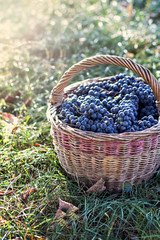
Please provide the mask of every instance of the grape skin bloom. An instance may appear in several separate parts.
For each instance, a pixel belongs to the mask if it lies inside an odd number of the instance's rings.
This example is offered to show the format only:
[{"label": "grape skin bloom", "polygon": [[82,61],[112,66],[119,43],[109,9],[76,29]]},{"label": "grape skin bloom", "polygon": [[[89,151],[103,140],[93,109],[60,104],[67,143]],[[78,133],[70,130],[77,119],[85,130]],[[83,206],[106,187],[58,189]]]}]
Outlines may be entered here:
[{"label": "grape skin bloom", "polygon": [[106,133],[115,133],[132,132],[141,131],[151,127],[158,124],[158,110],[156,106],[156,100],[153,94],[152,90],[149,85],[148,85],[142,81],[138,81],[134,76],[127,76],[124,74],[120,74],[115,77],[111,77],[108,81],[92,82],[87,83],[79,86],[73,93],[68,95],[64,100],[59,110],[58,115],[59,119],[66,124],[67,124],[74,128],[77,128],[84,131],[88,131]]}]

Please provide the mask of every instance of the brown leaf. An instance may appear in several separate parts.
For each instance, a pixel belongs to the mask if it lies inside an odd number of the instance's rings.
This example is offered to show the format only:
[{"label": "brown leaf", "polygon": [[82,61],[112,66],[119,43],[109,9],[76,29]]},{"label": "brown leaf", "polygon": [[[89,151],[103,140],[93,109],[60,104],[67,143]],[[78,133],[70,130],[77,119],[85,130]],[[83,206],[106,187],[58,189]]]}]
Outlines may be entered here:
[{"label": "brown leaf", "polygon": [[63,210],[64,209],[68,211],[68,212],[73,211],[74,211],[74,212],[78,210],[78,208],[72,204],[64,201],[59,198],[59,209]]},{"label": "brown leaf", "polygon": [[24,194],[22,192],[22,196],[21,199],[23,203],[26,203],[30,194],[33,192],[34,192],[37,190],[34,188],[29,190]]},{"label": "brown leaf", "polygon": [[12,114],[4,112],[0,112],[0,113],[3,117],[3,120],[9,123],[16,124],[18,123],[19,119]]},{"label": "brown leaf", "polygon": [[66,213],[64,212],[60,209],[58,209],[54,218],[61,218],[66,216]]},{"label": "brown leaf", "polygon": [[18,91],[15,91],[14,95],[17,96],[21,96],[22,92],[21,94],[21,91],[17,90]]},{"label": "brown leaf", "polygon": [[87,190],[87,193],[95,193],[93,192],[97,193],[101,193],[102,192],[107,188],[104,186],[105,182],[101,177],[101,179],[97,181],[94,185]]},{"label": "brown leaf", "polygon": [[62,218],[66,216],[66,214],[71,212],[75,212],[79,210],[77,207],[70,203],[64,201],[59,198],[59,207],[54,218],[57,218],[62,217]]},{"label": "brown leaf", "polygon": [[35,143],[34,145],[35,147],[39,147],[41,145],[39,143]]},{"label": "brown leaf", "polygon": [[5,97],[5,102],[10,103],[15,103],[16,99],[14,96],[9,95]]},{"label": "brown leaf", "polygon": [[16,126],[14,127],[13,128],[11,132],[12,135],[20,126]]},{"label": "brown leaf", "polygon": [[26,107],[30,107],[32,103],[32,99],[31,98],[27,100],[26,99],[25,105]]},{"label": "brown leaf", "polygon": [[13,193],[14,193],[14,191],[10,191],[4,192],[6,191],[0,191],[0,196],[9,195]]}]

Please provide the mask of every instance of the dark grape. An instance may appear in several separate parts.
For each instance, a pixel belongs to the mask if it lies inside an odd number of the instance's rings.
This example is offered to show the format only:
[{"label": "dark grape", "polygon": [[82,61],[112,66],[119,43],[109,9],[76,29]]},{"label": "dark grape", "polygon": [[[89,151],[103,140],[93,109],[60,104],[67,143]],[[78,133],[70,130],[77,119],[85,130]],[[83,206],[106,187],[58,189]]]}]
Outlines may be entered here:
[{"label": "dark grape", "polygon": [[93,82],[89,82],[85,84],[79,86],[73,93],[69,94],[64,100],[59,110],[58,115],[59,119],[73,127],[80,129],[84,131],[89,131],[105,133],[113,133],[132,132],[141,131],[151,127],[158,123],[159,114],[156,105],[156,100],[153,94],[152,90],[149,85],[141,81],[136,80],[134,76],[127,76],[124,74],[120,74],[112,77],[107,81]]}]

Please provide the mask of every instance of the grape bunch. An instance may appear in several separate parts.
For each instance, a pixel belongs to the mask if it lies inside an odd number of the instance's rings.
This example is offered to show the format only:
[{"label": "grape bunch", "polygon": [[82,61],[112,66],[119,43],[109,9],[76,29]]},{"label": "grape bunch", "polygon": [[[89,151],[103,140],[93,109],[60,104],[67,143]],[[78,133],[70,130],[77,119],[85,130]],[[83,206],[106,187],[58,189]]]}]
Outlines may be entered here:
[{"label": "grape bunch", "polygon": [[134,76],[126,76],[125,74],[121,74],[114,77],[112,77],[107,81],[91,82],[81,85],[72,93],[67,96],[64,100],[58,112],[58,116],[61,121],[73,127],[84,131],[88,131],[106,133],[113,133],[132,132],[141,131],[151,127],[158,123],[158,110],[156,106],[156,101],[151,88],[147,84],[142,81],[138,81]]}]

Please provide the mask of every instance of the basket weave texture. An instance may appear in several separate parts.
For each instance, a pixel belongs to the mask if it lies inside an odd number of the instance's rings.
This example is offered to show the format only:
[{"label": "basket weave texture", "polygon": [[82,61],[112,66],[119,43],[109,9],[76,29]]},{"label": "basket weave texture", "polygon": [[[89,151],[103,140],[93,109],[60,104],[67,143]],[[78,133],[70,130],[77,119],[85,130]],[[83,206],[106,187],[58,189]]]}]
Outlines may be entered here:
[{"label": "basket weave texture", "polygon": [[101,64],[122,66],[127,68],[138,74],[152,89],[156,99],[159,113],[160,113],[160,85],[156,79],[149,70],[140,65],[135,63],[131,60],[122,58],[115,56],[104,56],[97,56],[85,59],[82,61],[72,66],[62,77],[60,81],[55,88],[53,88],[50,98],[50,103],[48,104],[47,117],[51,124],[51,134],[53,138],[53,142],[61,165],[66,172],[77,181],[84,182],[89,185],[94,183],[101,178],[104,179],[107,190],[117,192],[122,190],[123,183],[128,181],[132,184],[139,184],[144,180],[149,180],[154,174],[160,165],[160,120],[157,125],[145,130],[137,132],[128,132],[119,134],[115,133],[113,134],[97,133],[89,131],[83,131],[69,126],[57,118],[57,110],[61,105],[63,100],[67,95],[75,90],[80,84],[89,82],[90,81],[107,81],[110,77],[85,80],[85,81],[67,86],[68,82],[79,72],[88,67],[92,67]]}]

